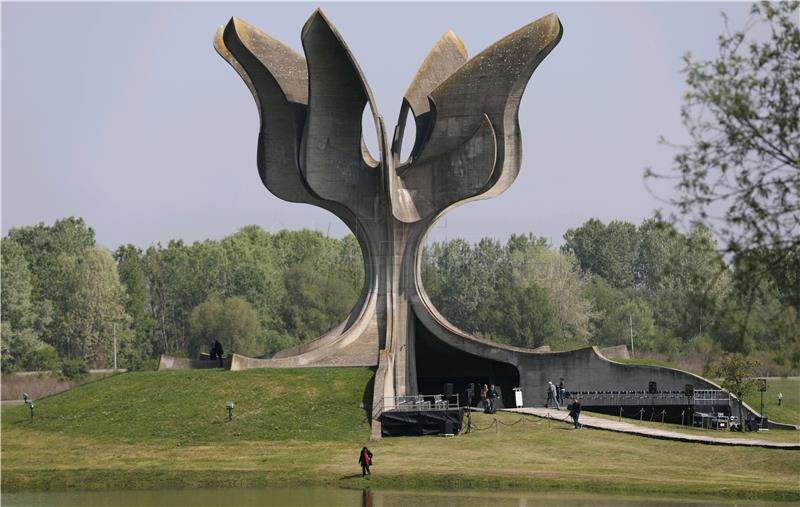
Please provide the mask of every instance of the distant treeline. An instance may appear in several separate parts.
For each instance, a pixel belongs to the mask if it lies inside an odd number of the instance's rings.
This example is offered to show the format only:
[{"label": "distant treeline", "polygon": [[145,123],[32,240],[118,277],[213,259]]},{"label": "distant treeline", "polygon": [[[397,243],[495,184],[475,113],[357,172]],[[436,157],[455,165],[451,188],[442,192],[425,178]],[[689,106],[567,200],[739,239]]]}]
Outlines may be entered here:
[{"label": "distant treeline", "polygon": [[[12,229],[2,240],[2,369],[7,372],[17,369],[58,369],[61,362],[78,361],[94,367],[110,367],[116,337],[118,366],[135,369],[150,367],[161,353],[195,356],[219,338],[226,350],[252,356],[272,352],[315,338],[345,319],[363,286],[363,263],[359,246],[352,236],[336,240],[310,230],[270,233],[251,225],[221,240],[208,240],[187,245],[180,239],[142,249],[127,244],[111,252],[97,245],[93,231],[81,218],[65,218],[50,226],[42,224]],[[757,354],[780,370],[793,371],[800,365],[800,324],[796,306],[782,298],[781,285],[766,276],[758,291],[739,289],[731,266],[717,252],[710,234],[698,227],[685,236],[666,224],[650,220],[637,227],[631,223],[590,221],[567,232],[561,249],[553,249],[544,239],[531,235],[513,235],[505,245],[487,238],[473,245],[459,239],[432,244],[423,254],[423,277],[426,289],[441,313],[462,329],[496,341],[529,347],[548,345],[557,350],[588,345],[629,344],[632,329],[636,350],[673,358],[690,354],[708,364],[721,350]]]},{"label": "distant treeline", "polygon": [[545,239],[530,235],[512,235],[505,245],[487,237],[473,245],[459,239],[434,244],[425,253],[424,284],[433,302],[448,319],[466,331],[500,342],[529,347],[548,345],[557,350],[589,345],[604,346],[633,343],[637,352],[708,372],[723,351],[738,352],[759,357],[769,372],[784,374],[800,367],[800,319],[793,298],[797,291],[786,284],[787,277],[778,266],[756,271],[747,263],[748,273],[759,273],[758,283],[739,283],[733,263],[725,263],[708,231],[698,226],[685,235],[665,223],[648,219],[639,226],[615,220],[607,225],[593,218],[578,228],[567,230],[562,248],[552,248]]}]

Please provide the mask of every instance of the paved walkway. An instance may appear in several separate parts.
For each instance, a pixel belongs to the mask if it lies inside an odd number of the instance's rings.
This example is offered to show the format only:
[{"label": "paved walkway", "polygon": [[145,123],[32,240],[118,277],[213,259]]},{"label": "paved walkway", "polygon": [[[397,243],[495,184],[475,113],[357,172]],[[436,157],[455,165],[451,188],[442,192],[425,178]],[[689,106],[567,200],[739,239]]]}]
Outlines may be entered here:
[{"label": "paved walkway", "polygon": [[[740,438],[728,438],[700,435],[696,435],[642,426],[631,423],[590,416],[583,412],[580,417],[580,421],[583,426],[596,429],[633,434],[646,437],[661,439],[717,445],[727,445],[800,450],[800,443],[778,442]],[[565,423],[572,424],[565,410],[559,411],[552,409],[525,407],[523,408],[506,409],[502,411],[532,415],[543,418],[548,418],[559,421],[567,418]],[[789,430],[772,430],[776,431],[791,431]],[[798,432],[798,440],[800,440],[800,432]]]}]

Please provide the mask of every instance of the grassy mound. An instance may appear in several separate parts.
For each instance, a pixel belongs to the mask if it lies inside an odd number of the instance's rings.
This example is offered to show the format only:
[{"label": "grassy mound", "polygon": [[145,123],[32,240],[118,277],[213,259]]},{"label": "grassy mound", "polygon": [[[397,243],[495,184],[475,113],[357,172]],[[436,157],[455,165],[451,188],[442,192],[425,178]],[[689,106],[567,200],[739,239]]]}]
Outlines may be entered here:
[{"label": "grassy mound", "polygon": [[[31,425],[27,406],[3,408],[3,426],[23,425],[41,431],[133,443],[141,442],[174,441],[180,444],[222,443],[234,440],[251,440],[360,441],[369,435],[369,416],[362,406],[371,404],[373,370],[365,368],[252,370],[237,372],[218,370],[188,370],[130,373],[73,389],[67,392],[37,401],[35,419]],[[235,403],[233,420],[229,422],[225,404],[229,400]]]}]

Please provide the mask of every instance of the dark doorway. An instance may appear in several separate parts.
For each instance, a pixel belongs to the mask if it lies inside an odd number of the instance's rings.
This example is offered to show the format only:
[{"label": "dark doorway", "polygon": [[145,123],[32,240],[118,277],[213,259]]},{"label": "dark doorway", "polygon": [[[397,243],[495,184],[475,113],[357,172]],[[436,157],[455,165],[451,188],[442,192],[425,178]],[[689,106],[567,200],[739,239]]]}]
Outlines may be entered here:
[{"label": "dark doorway", "polygon": [[[453,394],[458,393],[460,405],[477,406],[480,402],[480,389],[483,384],[495,384],[502,398],[497,408],[514,407],[513,387],[519,387],[519,373],[515,366],[464,352],[446,344],[437,338],[415,317],[415,353],[419,394],[445,394],[447,383],[453,384]],[[474,387],[471,393],[467,391],[471,383]],[[464,399],[470,399],[466,404]]]}]

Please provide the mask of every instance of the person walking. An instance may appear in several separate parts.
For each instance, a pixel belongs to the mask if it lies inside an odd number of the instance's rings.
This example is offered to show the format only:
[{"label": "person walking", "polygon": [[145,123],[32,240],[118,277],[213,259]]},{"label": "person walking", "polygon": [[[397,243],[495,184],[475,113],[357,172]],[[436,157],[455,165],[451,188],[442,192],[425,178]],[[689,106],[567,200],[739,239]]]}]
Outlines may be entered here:
[{"label": "person walking", "polygon": [[782,392],[779,392],[777,396],[777,401],[778,406],[781,406],[782,404],[783,395]]},{"label": "person walking", "polygon": [[362,468],[362,477],[367,475],[371,475],[370,468],[372,461],[373,454],[365,445],[361,451],[359,457],[359,463]]},{"label": "person walking", "polygon": [[574,429],[580,429],[582,426],[579,421],[579,418],[581,410],[581,405],[579,399],[573,399],[569,407],[570,412],[569,413],[570,417],[573,419]]},{"label": "person walking", "polygon": [[564,383],[564,378],[561,378],[558,386],[557,397],[559,404],[563,405],[564,403],[565,388]]},{"label": "person walking", "polygon": [[557,398],[556,386],[550,381],[548,381],[547,392],[547,396],[545,406],[545,408],[549,408],[551,401],[555,406],[557,410],[560,410],[560,405]]},{"label": "person walking", "polygon": [[481,390],[481,398],[484,411],[484,413],[490,413],[490,404],[488,396],[488,386],[484,383]]}]

